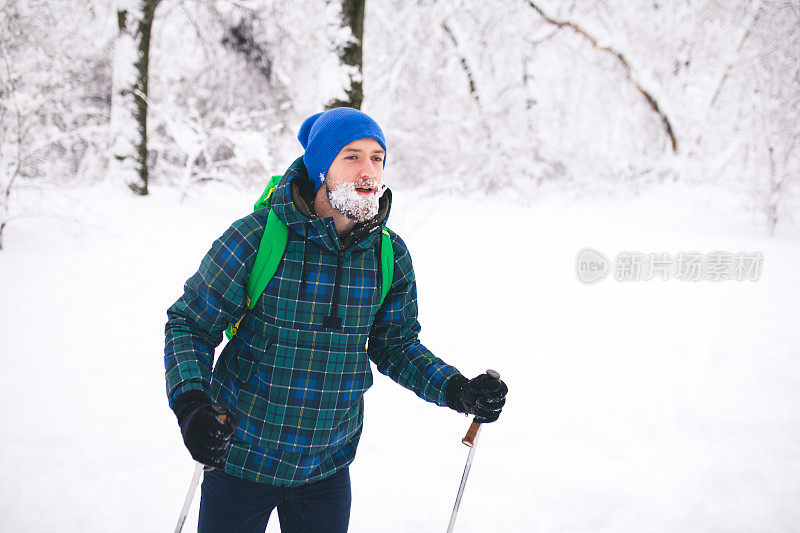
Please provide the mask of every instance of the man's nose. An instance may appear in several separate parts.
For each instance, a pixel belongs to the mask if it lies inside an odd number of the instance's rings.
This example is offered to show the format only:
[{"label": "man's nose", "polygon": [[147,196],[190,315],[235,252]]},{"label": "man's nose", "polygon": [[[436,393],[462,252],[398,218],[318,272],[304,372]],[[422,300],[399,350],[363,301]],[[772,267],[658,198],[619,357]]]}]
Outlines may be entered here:
[{"label": "man's nose", "polygon": [[377,171],[371,159],[367,158],[362,163],[359,168],[359,176],[369,178],[377,178]]}]

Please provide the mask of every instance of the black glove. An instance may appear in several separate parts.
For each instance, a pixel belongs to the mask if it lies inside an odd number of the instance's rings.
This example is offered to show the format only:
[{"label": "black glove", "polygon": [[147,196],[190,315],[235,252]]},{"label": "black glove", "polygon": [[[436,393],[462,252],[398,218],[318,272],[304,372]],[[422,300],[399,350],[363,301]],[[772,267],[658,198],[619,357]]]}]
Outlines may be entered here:
[{"label": "black glove", "polygon": [[489,423],[497,420],[503,407],[508,389],[505,383],[484,373],[469,381],[461,374],[453,376],[448,383],[446,391],[446,403],[448,407],[462,413],[470,413],[475,415],[475,421],[479,423]]},{"label": "black glove", "polygon": [[[173,409],[178,420],[185,445],[195,460],[203,464],[224,470],[229,443],[237,423],[236,417],[228,410],[212,402],[205,392],[197,390],[192,390],[181,395],[173,403]],[[224,422],[219,419],[220,414],[227,416]]]}]

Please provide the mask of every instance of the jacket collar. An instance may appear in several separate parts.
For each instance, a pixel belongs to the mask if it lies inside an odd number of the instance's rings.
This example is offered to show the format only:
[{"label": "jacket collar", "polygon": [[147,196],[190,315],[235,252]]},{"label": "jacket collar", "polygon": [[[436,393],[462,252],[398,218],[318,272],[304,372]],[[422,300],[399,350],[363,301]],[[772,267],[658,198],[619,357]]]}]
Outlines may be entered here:
[{"label": "jacket collar", "polygon": [[342,250],[353,251],[367,248],[373,245],[385,226],[391,207],[391,191],[387,188],[379,201],[379,212],[374,220],[363,223],[356,224],[351,232],[340,238],[336,232],[335,225],[332,216],[321,219],[313,212],[314,189],[309,179],[302,157],[294,161],[276,187],[270,201],[271,207],[290,229],[332,252],[337,253]]}]

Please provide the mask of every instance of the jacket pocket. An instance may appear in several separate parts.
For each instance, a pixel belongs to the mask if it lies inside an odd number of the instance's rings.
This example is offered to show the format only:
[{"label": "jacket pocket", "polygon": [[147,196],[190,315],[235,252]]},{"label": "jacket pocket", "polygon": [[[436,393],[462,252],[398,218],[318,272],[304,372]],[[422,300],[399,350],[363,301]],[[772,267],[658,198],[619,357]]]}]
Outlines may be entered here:
[{"label": "jacket pocket", "polygon": [[238,379],[244,384],[249,383],[252,379],[258,368],[258,363],[264,361],[267,353],[273,346],[274,342],[270,339],[259,341],[254,337],[248,337],[237,335],[229,342],[233,343],[232,350],[233,354],[232,369],[237,375]]}]

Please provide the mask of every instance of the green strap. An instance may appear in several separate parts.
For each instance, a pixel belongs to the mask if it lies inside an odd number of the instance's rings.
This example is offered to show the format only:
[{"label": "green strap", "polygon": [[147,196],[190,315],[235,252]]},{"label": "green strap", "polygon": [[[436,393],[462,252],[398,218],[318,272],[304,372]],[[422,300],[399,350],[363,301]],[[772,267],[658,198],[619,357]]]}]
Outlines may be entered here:
[{"label": "green strap", "polygon": [[[250,272],[246,287],[246,299],[248,310],[252,309],[277,270],[284,253],[288,239],[288,227],[277,215],[274,210],[270,210],[253,267]],[[269,206],[270,198],[282,176],[272,176],[259,199],[254,205],[254,210],[258,210]],[[246,313],[234,324],[230,324],[225,332],[228,339],[232,338],[236,333]]]},{"label": "green strap", "polygon": [[381,259],[380,257],[382,274],[381,297],[380,304],[382,305],[393,281],[394,267],[394,254],[390,235],[386,229],[383,228],[381,238]]},{"label": "green strap", "polygon": [[[247,284],[248,309],[252,309],[277,270],[284,253],[288,240],[288,226],[278,216],[275,211],[271,210],[268,216],[253,268],[250,273]],[[267,206],[271,196],[282,176],[273,176],[254,207],[257,210]]]},{"label": "green strap", "polygon": [[248,309],[253,309],[258,299],[277,270],[285,251],[288,238],[288,227],[273,210],[269,212],[265,230],[262,237],[254,266],[250,273],[247,284]]}]

